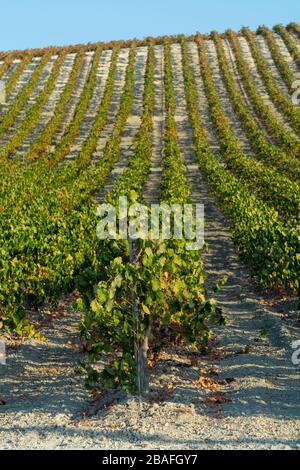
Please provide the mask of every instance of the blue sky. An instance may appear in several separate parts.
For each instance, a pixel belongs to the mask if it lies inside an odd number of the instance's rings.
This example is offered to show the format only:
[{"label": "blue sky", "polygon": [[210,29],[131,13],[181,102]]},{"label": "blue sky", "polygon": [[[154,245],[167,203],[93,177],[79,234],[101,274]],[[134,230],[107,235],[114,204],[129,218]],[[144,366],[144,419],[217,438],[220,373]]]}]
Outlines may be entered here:
[{"label": "blue sky", "polygon": [[14,0],[0,0],[1,11],[0,50],[19,49],[52,45],[62,45],[119,39],[142,38],[146,36],[156,36],[165,34],[192,33],[199,31],[205,33],[215,29],[221,32],[228,27],[237,30],[243,25],[254,28],[263,23],[271,26],[277,23],[300,22],[300,0],[152,0],[148,1],[136,0]]}]

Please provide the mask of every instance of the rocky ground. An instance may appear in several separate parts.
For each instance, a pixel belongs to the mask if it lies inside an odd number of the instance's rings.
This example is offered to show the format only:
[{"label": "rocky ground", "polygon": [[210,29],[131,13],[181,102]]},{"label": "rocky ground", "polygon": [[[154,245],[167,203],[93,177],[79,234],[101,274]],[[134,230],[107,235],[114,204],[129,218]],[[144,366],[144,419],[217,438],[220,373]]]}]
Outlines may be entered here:
[{"label": "rocky ground", "polygon": [[[165,351],[151,371],[151,392],[148,400],[142,401],[119,392],[103,394],[90,394],[84,389],[82,381],[74,372],[83,355],[80,351],[77,328],[79,314],[67,310],[71,299],[64,299],[56,310],[44,310],[36,318],[47,341],[15,341],[4,338],[7,348],[7,365],[0,367],[0,449],[248,449],[300,449],[300,407],[299,394],[300,378],[299,367],[292,364],[292,342],[300,337],[294,315],[286,312],[275,313],[272,299],[264,300],[254,293],[249,297],[234,289],[225,309],[228,325],[216,333],[211,352],[206,356],[196,357],[186,348]],[[218,300],[224,305],[225,290]],[[276,309],[281,309],[280,303],[276,302]]]},{"label": "rocky ground", "polygon": [[[205,264],[210,288],[219,278],[228,277],[228,282],[216,297],[227,319],[227,326],[217,330],[208,356],[195,357],[188,348],[172,349],[163,352],[151,371],[151,392],[148,399],[143,401],[120,393],[90,394],[84,389],[82,379],[75,374],[79,362],[83,357],[78,339],[78,325],[80,314],[69,310],[72,298],[64,298],[57,309],[47,309],[31,315],[47,340],[22,342],[0,336],[7,348],[7,365],[0,365],[0,449],[300,449],[300,366],[292,363],[293,342],[300,339],[300,325],[294,300],[283,295],[260,292],[255,286],[248,271],[239,258],[229,237],[230,223],[220,212],[207,184],[196,163],[192,142],[192,131],[189,124],[184,94],[180,47],[173,45],[172,50],[178,141],[192,191],[192,202],[205,204],[205,238],[210,249],[205,255]],[[155,110],[153,136],[154,148],[151,171],[144,191],[147,202],[157,202],[162,168],[163,102],[162,82],[163,58],[161,46],[156,46]],[[213,130],[199,69],[199,61],[194,44],[189,44],[189,53],[199,95],[199,112],[203,120],[209,143],[216,154],[219,150],[219,145]],[[245,151],[251,153],[248,142],[232,110],[217,66],[215,49],[210,42],[208,50],[215,81],[228,117]],[[121,57],[122,65],[115,89],[107,125],[99,142],[99,153],[111,130],[123,83],[128,51],[124,51]],[[130,116],[129,123],[134,127],[138,121],[142,92],[141,74],[144,69],[145,55],[141,48],[137,68],[137,96],[135,113]],[[133,134],[128,132],[123,138],[121,162],[126,166]],[[249,60],[254,78],[258,79],[253,62]],[[82,82],[88,70],[86,62]]]}]

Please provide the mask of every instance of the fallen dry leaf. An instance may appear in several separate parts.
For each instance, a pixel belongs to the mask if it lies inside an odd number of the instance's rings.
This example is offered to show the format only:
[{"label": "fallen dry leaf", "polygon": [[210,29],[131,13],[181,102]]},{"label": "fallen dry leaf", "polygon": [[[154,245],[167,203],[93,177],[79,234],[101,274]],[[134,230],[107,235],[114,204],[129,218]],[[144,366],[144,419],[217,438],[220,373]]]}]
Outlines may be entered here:
[{"label": "fallen dry leaf", "polygon": [[224,393],[219,393],[221,392],[217,393],[216,393],[209,397],[202,401],[212,404],[224,404],[229,403],[233,400],[228,399]]},{"label": "fallen dry leaf", "polygon": [[207,377],[200,377],[199,379],[193,382],[193,384],[202,388],[207,389],[213,391],[217,389],[217,386],[218,384],[209,378]]},{"label": "fallen dry leaf", "polygon": [[150,369],[154,369],[156,365],[156,362],[153,360],[149,359],[147,362],[148,368]]},{"label": "fallen dry leaf", "polygon": [[165,389],[165,390],[167,394],[167,395],[171,395],[173,393],[175,386],[174,384],[168,384]]},{"label": "fallen dry leaf", "polygon": [[174,410],[176,413],[185,414],[192,414],[192,410],[189,408],[177,408]]}]

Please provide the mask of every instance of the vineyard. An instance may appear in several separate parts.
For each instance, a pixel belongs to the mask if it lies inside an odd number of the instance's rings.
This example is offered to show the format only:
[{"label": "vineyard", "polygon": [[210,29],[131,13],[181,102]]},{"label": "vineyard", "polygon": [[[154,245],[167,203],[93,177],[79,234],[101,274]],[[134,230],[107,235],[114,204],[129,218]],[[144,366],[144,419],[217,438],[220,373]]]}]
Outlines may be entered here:
[{"label": "vineyard", "polygon": [[[63,299],[68,299],[66,324],[75,322],[81,350],[88,358],[81,363],[81,372],[89,389],[121,387],[125,392],[138,390],[149,391],[146,368],[155,369],[166,346],[187,348],[193,365],[203,355],[212,353],[214,332],[224,340],[234,316],[241,322],[234,338],[227,337],[227,343],[249,352],[249,338],[259,334],[261,340],[268,335],[282,335],[282,315],[292,328],[299,319],[297,312],[300,292],[300,107],[297,103],[300,75],[300,26],[293,22],[289,26],[261,27],[255,33],[244,27],[238,34],[229,29],[223,34],[166,37],[31,50],[4,52],[0,54],[0,78],[5,84],[6,100],[0,107],[0,241],[0,337],[7,341],[43,341],[47,336],[37,314],[60,306]],[[117,204],[120,196],[127,196],[130,202],[144,204],[205,204],[205,248],[200,251],[186,251],[184,241],[151,242],[101,241],[97,235],[97,207],[103,203]],[[276,340],[264,354],[271,356],[278,347]],[[106,358],[104,369],[94,366]],[[272,307],[261,313],[262,302]],[[294,371],[289,380],[298,380]],[[278,324],[278,332],[271,329]]]}]

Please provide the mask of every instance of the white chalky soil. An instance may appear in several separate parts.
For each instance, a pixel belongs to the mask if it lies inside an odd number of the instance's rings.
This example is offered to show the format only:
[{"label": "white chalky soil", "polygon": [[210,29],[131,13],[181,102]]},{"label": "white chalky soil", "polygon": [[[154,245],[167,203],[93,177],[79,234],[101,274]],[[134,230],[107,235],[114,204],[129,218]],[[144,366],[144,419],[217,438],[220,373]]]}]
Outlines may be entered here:
[{"label": "white chalky soil", "polygon": [[[194,202],[205,202],[206,240],[210,250],[204,255],[209,287],[226,275],[230,280],[217,295],[217,300],[224,310],[228,325],[217,330],[212,345],[212,354],[191,361],[190,351],[184,348],[165,350],[151,372],[151,393],[149,399],[141,402],[137,399],[120,393],[110,393],[92,400],[75,371],[82,354],[78,352],[78,325],[80,314],[69,311],[71,298],[63,298],[59,309],[49,309],[35,316],[47,341],[26,341],[21,344],[4,337],[0,337],[6,344],[7,364],[0,366],[0,449],[300,449],[300,368],[292,363],[292,342],[300,338],[300,330],[295,326],[294,302],[283,302],[255,289],[248,271],[240,260],[230,239],[228,220],[222,215],[203,175],[198,168],[192,144],[192,133],[186,108],[180,45],[172,45],[172,53],[178,141],[192,192],[191,197]],[[163,47],[155,46],[155,106],[153,136],[153,155],[150,174],[144,190],[147,202],[158,202],[162,162],[162,138],[164,126],[163,65]],[[146,48],[140,48],[137,53],[135,98],[132,110],[122,136],[121,157],[114,171],[125,169],[132,151],[131,146],[140,121],[146,57]],[[109,113],[94,156],[95,162],[100,158],[105,144],[111,135],[124,84],[129,50],[123,49],[118,60],[118,72]],[[210,117],[209,110],[199,69],[199,61],[195,44],[189,43],[188,50],[199,96],[199,113],[203,120],[209,143],[216,154],[220,151]],[[215,81],[228,117],[245,151],[251,153],[238,119],[232,111],[216,59],[214,46],[210,42],[207,47]],[[107,76],[110,56],[107,52],[99,62],[98,93],[93,95],[88,118],[92,122],[100,103]],[[91,61],[88,55],[78,82],[81,87],[72,98],[65,121],[70,122],[86,79]],[[242,39],[241,44],[261,93],[268,100],[246,44]],[[86,138],[88,121],[86,117],[74,147]],[[102,200],[113,182],[110,178],[102,193],[96,196]],[[267,332],[266,339],[259,336],[263,330]],[[56,137],[60,138],[63,131],[63,125]]]}]

